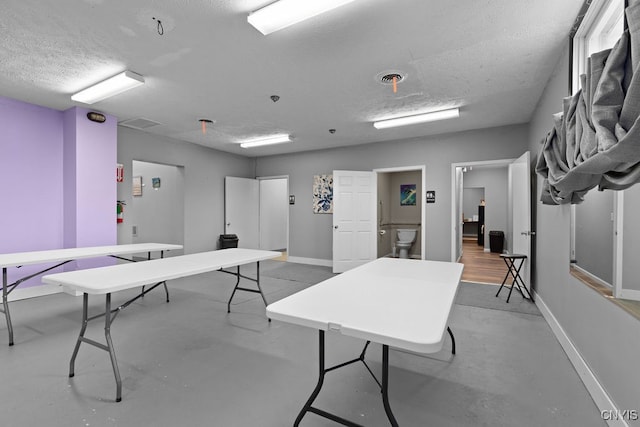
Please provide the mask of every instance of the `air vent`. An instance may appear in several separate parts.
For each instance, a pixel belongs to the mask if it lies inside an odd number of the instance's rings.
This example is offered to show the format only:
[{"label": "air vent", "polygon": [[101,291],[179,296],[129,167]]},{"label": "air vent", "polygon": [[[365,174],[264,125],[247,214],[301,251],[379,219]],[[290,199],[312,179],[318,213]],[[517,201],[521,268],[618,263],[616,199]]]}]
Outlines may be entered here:
[{"label": "air vent", "polygon": [[397,83],[401,82],[404,78],[404,76],[398,73],[390,73],[383,75],[380,79],[380,81],[384,84],[393,84],[394,77],[396,79],[396,83]]},{"label": "air vent", "polygon": [[162,124],[145,118],[136,118],[120,122],[119,124],[131,128],[141,130],[145,130],[152,127],[157,126]]}]

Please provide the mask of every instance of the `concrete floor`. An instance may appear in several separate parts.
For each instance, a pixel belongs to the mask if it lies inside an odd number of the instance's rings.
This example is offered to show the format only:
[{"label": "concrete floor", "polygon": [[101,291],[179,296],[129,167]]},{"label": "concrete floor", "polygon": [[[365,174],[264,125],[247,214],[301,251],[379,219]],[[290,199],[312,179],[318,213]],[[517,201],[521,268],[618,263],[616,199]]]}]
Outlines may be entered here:
[{"label": "concrete floor", "polygon": [[[107,353],[83,344],[76,363],[76,377],[68,378],[68,363],[80,326],[81,298],[60,294],[11,303],[16,346],[7,346],[6,327],[0,319],[0,403],[2,426],[169,426],[246,426],[275,427],[290,426],[316,384],[318,331],[274,321],[267,323],[262,302],[256,294],[239,293],[231,314],[226,314],[226,301],[236,280],[231,276],[218,272],[170,282],[171,302],[167,304],[160,288],[120,313],[111,330],[123,381],[123,401],[115,404],[115,384]],[[457,341],[457,354],[452,357],[448,340],[442,352],[425,357],[392,350],[390,354],[390,402],[400,426],[557,426],[604,426],[598,410],[542,316],[456,304],[451,323]],[[388,426],[377,386],[361,363],[329,373],[316,406],[367,426]],[[331,275],[329,268],[273,262],[262,263],[262,283],[270,303]],[[331,333],[327,335],[327,364],[339,363],[359,355],[363,342]],[[300,425],[306,427],[336,426],[331,422],[309,413]],[[380,345],[373,345],[366,358],[376,373],[380,370]],[[88,337],[104,338],[99,320],[89,328]],[[114,300],[124,302],[133,292],[115,293]],[[93,298],[92,303],[98,312],[104,299]]]}]

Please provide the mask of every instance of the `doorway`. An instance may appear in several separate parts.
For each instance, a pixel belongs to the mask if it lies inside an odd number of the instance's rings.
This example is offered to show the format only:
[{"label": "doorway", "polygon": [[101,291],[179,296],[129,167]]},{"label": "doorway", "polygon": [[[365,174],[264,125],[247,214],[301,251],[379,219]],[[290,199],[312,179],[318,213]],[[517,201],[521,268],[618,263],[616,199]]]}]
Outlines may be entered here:
[{"label": "doorway", "polygon": [[239,240],[237,245],[242,248],[272,250],[287,252],[289,239],[289,213],[288,176],[260,177],[256,179],[233,177],[227,176],[225,180],[225,234],[235,234]]},{"label": "doorway", "polygon": [[400,252],[397,246],[398,230],[416,230],[416,237],[415,241],[408,251],[408,257],[416,259],[426,259],[426,250],[425,201],[424,197],[426,185],[425,180],[425,165],[391,168],[375,169],[377,184],[376,198],[377,236],[377,246],[376,251],[377,257],[399,257]]},{"label": "doorway", "polygon": [[[143,161],[134,160],[131,167],[133,180],[139,184],[132,194],[131,201],[126,207],[127,222],[131,224],[130,233],[126,233],[123,240],[132,243],[140,243],[157,242],[184,245],[184,167]],[[183,251],[169,251],[166,256],[180,255]]]},{"label": "doorway", "polygon": [[505,239],[497,240],[496,236],[489,236],[494,233],[508,234],[509,224],[509,201],[508,166],[513,160],[484,161],[452,165],[453,170],[452,221],[454,225],[452,235],[452,261],[462,262],[465,266],[462,280],[478,283],[501,283],[506,273],[506,265],[499,256],[501,252],[509,247]]}]

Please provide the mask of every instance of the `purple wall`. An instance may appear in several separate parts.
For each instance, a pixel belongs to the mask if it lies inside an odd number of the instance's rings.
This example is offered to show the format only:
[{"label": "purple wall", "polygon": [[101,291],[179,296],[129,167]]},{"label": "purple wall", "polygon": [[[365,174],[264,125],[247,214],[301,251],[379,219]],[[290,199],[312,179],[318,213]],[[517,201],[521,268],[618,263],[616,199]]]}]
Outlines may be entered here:
[{"label": "purple wall", "polygon": [[[0,192],[4,200],[0,209],[0,253],[54,249],[66,247],[116,244],[115,200],[116,196],[115,169],[117,144],[116,119],[108,115],[106,123],[100,124],[88,121],[86,117],[87,110],[75,108],[62,112],[0,96],[0,164],[4,179],[0,180]],[[38,265],[7,269],[10,282],[47,267]],[[39,276],[22,284],[19,288],[41,284]]]},{"label": "purple wall", "polygon": [[61,248],[63,241],[62,193],[62,161],[63,149],[61,112],[5,98],[0,97],[0,162],[3,177],[0,181],[0,191],[3,201],[0,211],[0,253]]},{"label": "purple wall", "polygon": [[[65,209],[72,211],[73,221],[64,229],[66,247],[81,247],[117,244],[116,211],[116,183],[115,174],[117,151],[117,118],[107,115],[104,123],[90,122],[85,115],[91,110],[75,107],[64,112],[65,120],[64,148],[65,152],[65,169],[69,168],[69,174],[65,178],[64,192]],[[112,259],[92,259],[78,261],[76,265],[82,269],[114,263]]]}]

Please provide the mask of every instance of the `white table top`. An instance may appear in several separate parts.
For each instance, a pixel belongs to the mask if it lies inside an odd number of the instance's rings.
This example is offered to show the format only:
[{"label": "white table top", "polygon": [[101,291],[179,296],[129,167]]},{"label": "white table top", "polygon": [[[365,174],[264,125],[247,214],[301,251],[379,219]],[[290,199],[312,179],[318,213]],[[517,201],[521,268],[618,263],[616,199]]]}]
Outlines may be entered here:
[{"label": "white table top", "polygon": [[445,333],[464,265],[458,263],[401,259],[381,258],[336,276],[267,306],[267,316],[274,319],[327,331],[334,330],[345,335],[422,353],[433,353],[441,350]]},{"label": "white table top", "polygon": [[62,285],[81,292],[91,294],[105,294],[182,277],[208,272],[216,270],[274,258],[281,256],[281,252],[236,248],[226,249],[192,254],[128,264],[123,264],[68,272],[45,275],[41,280],[46,283]]},{"label": "white table top", "polygon": [[141,243],[137,244],[113,245],[107,246],[87,247],[60,249],[26,252],[0,254],[0,267],[7,267],[73,260],[103,256],[114,255],[132,254],[140,252],[163,251],[183,249],[182,245],[151,243]]}]

